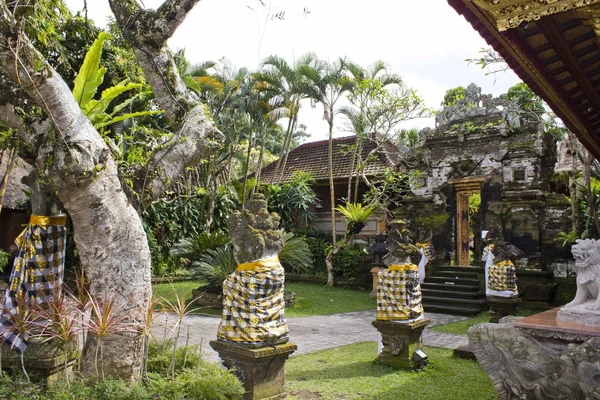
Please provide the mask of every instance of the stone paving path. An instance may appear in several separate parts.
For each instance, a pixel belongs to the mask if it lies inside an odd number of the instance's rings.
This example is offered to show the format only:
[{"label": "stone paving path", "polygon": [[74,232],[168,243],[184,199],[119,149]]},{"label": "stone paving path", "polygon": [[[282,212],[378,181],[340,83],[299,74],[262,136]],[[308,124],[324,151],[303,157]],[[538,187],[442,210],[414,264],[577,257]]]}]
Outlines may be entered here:
[{"label": "stone paving path", "polygon": [[[369,310],[321,316],[288,318],[288,324],[290,331],[290,340],[298,345],[298,350],[295,355],[333,348],[355,343],[380,340],[377,330],[370,324],[375,318],[375,310]],[[219,361],[218,356],[209,345],[209,341],[215,339],[220,318],[196,315],[189,315],[184,318],[181,333],[180,344],[185,344],[189,334],[189,344],[193,345],[202,344],[202,352],[206,359],[213,361]],[[426,312],[425,317],[432,320],[423,333],[423,341],[425,345],[453,349],[468,343],[467,335],[460,335],[431,331],[429,327],[468,319],[465,317]],[[170,328],[175,325],[177,319],[175,315],[166,313],[157,317],[154,322],[153,333],[159,339],[175,336]]]}]

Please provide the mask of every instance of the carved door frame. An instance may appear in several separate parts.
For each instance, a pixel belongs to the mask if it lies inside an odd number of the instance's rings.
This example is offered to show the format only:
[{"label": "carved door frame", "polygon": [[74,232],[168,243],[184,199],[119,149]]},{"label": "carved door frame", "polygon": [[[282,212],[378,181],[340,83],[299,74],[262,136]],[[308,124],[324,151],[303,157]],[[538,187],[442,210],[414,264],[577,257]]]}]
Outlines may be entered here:
[{"label": "carved door frame", "polygon": [[481,184],[485,178],[481,177],[472,177],[461,179],[449,180],[449,184],[453,185],[455,193],[456,209],[456,225],[455,244],[457,265],[462,266],[469,266],[469,221],[468,217],[469,199],[470,194],[481,193]]}]

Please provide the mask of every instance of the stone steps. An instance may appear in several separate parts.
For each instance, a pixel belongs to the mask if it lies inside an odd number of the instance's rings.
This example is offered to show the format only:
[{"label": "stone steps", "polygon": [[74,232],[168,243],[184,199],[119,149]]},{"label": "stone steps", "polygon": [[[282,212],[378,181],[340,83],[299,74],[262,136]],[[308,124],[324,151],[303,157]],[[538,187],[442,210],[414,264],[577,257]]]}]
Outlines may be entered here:
[{"label": "stone steps", "polygon": [[433,275],[427,276],[421,286],[422,292],[423,304],[425,311],[462,315],[475,315],[487,309],[485,293],[481,293],[479,278],[482,274],[483,268],[477,267],[441,266]]},{"label": "stone steps", "polygon": [[475,278],[463,278],[447,276],[438,276],[434,276],[426,277],[425,281],[432,283],[440,283],[450,285],[456,285],[479,286],[479,280]]},{"label": "stone steps", "polygon": [[423,296],[427,295],[429,297],[444,297],[461,298],[468,299],[466,298],[474,299],[483,297],[484,293],[477,291],[456,291],[440,290],[425,288],[422,287],[421,291]]}]

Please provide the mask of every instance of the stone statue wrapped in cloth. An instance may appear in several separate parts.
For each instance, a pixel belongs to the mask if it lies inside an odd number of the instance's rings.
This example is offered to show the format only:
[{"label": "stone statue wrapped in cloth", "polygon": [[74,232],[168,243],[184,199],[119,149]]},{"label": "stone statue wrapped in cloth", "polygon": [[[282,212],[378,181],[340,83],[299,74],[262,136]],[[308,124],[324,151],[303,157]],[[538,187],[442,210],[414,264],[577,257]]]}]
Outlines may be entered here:
[{"label": "stone statue wrapped in cloth", "polygon": [[238,267],[223,283],[223,313],[217,335],[219,339],[253,347],[270,346],[287,342],[289,333],[284,314],[284,271],[278,259],[278,254],[283,245],[282,233],[278,229],[280,219],[277,214],[268,212],[266,200],[262,194],[254,194],[248,202],[243,212],[235,212],[228,218],[228,226]]},{"label": "stone statue wrapped in cloth", "polygon": [[18,250],[9,279],[9,285],[5,294],[4,307],[0,316],[0,337],[13,349],[21,353],[27,346],[28,332],[19,332],[14,321],[27,315],[32,306],[41,306],[52,300],[53,296],[59,296],[64,276],[64,264],[66,237],[66,216],[62,211],[62,205],[49,189],[39,184],[36,168],[27,176],[27,183],[31,191],[31,199],[32,213],[29,224],[15,240]]},{"label": "stone statue wrapped in cloth", "polygon": [[377,272],[378,285],[377,290],[377,312],[376,317],[377,321],[413,322],[422,318],[424,313],[422,302],[419,271],[418,266],[412,263],[410,257],[418,252],[417,247],[413,245],[406,228],[406,223],[401,220],[393,220],[386,242],[388,253],[382,260],[388,268]]},{"label": "stone statue wrapped in cloth", "polygon": [[519,249],[501,240],[494,240],[487,252],[493,251],[493,264],[489,267],[486,293],[488,296],[509,297],[518,297],[516,270],[514,263],[514,259],[522,252]]}]

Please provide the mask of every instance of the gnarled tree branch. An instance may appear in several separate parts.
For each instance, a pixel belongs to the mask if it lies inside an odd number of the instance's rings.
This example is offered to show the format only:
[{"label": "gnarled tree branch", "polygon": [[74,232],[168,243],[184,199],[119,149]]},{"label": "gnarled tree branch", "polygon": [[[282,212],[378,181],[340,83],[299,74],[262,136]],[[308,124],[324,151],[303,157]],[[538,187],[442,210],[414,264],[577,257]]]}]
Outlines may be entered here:
[{"label": "gnarled tree branch", "polygon": [[152,176],[147,176],[140,185],[142,190],[142,205],[147,204],[161,195],[178,175],[188,167],[198,164],[206,156],[217,148],[223,137],[210,119],[206,116],[204,106],[187,88],[175,64],[173,55],[166,45],[166,41],[184,19],[186,15],[200,0],[167,0],[155,11],[142,9],[135,0],[109,0],[110,5],[123,36],[131,46],[148,82],[153,89],[157,103],[165,111],[165,115],[176,132],[166,144],[151,157],[150,168],[153,172]]}]

